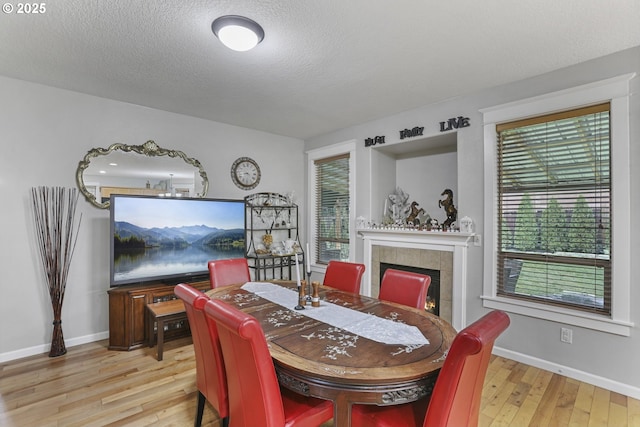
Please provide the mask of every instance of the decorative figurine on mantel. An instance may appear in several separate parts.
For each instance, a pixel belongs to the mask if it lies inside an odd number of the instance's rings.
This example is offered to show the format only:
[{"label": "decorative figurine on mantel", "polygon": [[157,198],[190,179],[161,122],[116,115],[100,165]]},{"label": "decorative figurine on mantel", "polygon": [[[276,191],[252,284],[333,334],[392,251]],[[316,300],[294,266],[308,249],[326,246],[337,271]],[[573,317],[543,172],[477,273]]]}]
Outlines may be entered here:
[{"label": "decorative figurine on mantel", "polygon": [[[410,213],[406,220],[407,225],[420,226],[421,222],[421,217],[425,217],[425,210],[422,208],[418,208],[419,204],[415,201],[413,201],[410,206]],[[431,218],[427,215],[426,215],[426,221]]]},{"label": "decorative figurine on mantel", "polygon": [[451,227],[457,218],[457,210],[454,205],[453,198],[453,193],[451,189],[445,189],[440,195],[446,195],[445,199],[438,202],[439,207],[443,207],[448,218],[442,223],[442,228],[447,228]]},{"label": "decorative figurine on mantel", "polygon": [[473,221],[470,217],[466,216],[464,216],[460,221],[460,230],[463,232],[469,233],[473,233]]},{"label": "decorative figurine on mantel", "polygon": [[407,216],[410,214],[409,194],[405,193],[400,187],[396,187],[395,192],[389,195],[385,201],[383,223],[389,223],[397,225],[405,225]]}]

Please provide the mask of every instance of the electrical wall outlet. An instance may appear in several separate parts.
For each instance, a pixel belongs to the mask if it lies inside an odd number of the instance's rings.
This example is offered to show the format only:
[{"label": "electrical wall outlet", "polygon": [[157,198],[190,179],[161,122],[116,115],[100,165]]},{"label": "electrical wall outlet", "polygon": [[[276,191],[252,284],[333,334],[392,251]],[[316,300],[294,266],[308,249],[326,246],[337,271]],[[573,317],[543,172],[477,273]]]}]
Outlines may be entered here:
[{"label": "electrical wall outlet", "polygon": [[572,342],[572,329],[565,328],[561,328],[561,341],[565,343],[571,344]]}]

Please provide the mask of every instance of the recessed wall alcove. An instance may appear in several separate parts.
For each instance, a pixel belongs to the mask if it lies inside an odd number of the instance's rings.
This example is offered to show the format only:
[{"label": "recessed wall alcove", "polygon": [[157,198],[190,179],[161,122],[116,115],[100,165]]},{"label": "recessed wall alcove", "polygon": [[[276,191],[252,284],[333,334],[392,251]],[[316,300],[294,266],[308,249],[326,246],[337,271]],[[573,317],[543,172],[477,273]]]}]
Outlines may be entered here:
[{"label": "recessed wall alcove", "polygon": [[451,189],[454,193],[454,204],[458,205],[457,195],[458,181],[457,152],[457,132],[449,132],[433,136],[420,138],[413,138],[389,144],[377,145],[371,148],[371,214],[369,219],[374,222],[380,222],[382,218],[385,198],[399,186],[409,197],[409,202],[415,201],[433,218],[437,219],[441,223],[447,218],[442,208],[438,206],[438,201],[445,198],[441,194],[444,189]]}]

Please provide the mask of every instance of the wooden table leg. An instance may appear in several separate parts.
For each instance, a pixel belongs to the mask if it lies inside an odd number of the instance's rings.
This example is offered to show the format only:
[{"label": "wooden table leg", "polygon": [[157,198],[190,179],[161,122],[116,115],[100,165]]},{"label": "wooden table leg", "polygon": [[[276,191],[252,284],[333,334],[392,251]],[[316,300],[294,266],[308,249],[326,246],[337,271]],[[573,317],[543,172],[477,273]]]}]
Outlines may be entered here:
[{"label": "wooden table leg", "polygon": [[157,318],[157,360],[159,361],[163,360],[163,352],[164,332],[164,320],[161,318]]},{"label": "wooden table leg", "polygon": [[350,427],[351,423],[351,403],[347,397],[344,393],[339,393],[334,402],[334,427]]},{"label": "wooden table leg", "polygon": [[147,319],[147,333],[148,343],[149,347],[153,347],[155,344],[155,329],[154,331],[155,323],[155,317],[149,308],[147,311],[148,312]]}]

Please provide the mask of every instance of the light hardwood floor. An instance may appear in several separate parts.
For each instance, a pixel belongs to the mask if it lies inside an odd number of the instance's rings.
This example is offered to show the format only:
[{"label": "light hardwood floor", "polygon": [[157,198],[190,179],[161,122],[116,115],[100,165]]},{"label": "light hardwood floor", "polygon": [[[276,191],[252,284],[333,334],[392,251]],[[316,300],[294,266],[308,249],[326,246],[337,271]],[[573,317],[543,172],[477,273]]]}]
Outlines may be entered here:
[{"label": "light hardwood floor", "polygon": [[[46,354],[0,364],[0,427],[106,426],[192,426],[195,414],[196,394],[193,346],[188,338],[166,343],[163,362],[156,361],[154,350],[149,348],[138,349],[130,352],[108,351],[106,340],[69,348],[66,355],[50,359]],[[610,426],[615,427],[640,426],[640,401],[555,374],[499,357],[494,357],[488,371],[483,392],[480,420],[481,427],[506,426]],[[203,426],[219,426],[219,420],[211,406],[206,406],[204,414]]]}]

